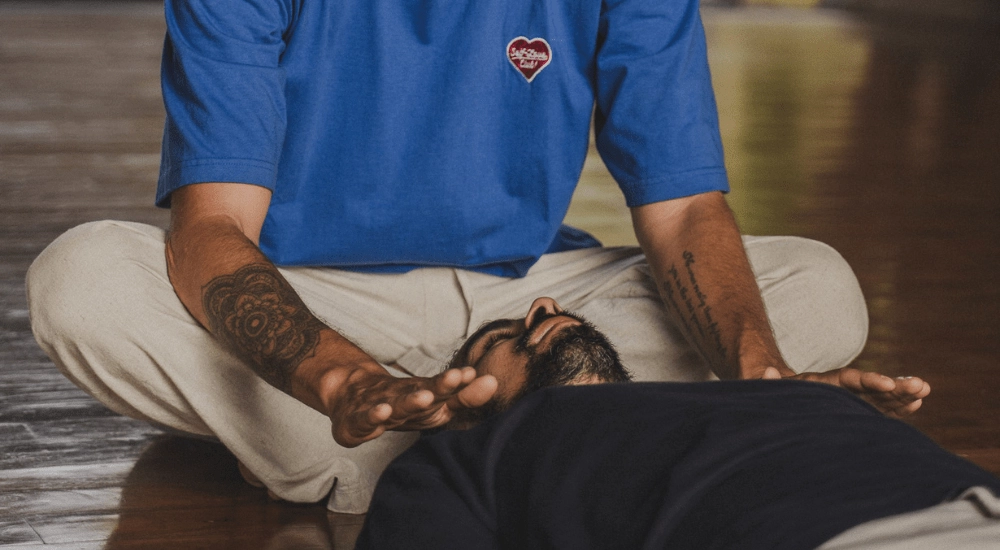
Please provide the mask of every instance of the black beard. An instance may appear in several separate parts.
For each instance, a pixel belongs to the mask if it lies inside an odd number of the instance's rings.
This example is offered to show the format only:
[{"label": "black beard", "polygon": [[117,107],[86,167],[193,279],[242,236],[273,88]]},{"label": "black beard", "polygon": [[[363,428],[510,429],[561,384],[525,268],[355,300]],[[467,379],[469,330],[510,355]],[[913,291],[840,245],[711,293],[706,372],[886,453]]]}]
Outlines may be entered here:
[{"label": "black beard", "polygon": [[[468,429],[510,408],[515,402],[531,393],[547,387],[566,385],[582,379],[595,379],[601,383],[632,381],[632,375],[622,364],[618,354],[606,336],[585,320],[576,315],[564,313],[559,314],[577,319],[581,324],[563,329],[555,337],[546,351],[539,353],[528,342],[533,328],[551,315],[541,315],[533,320],[532,327],[523,334],[517,343],[517,350],[528,355],[525,385],[510,399],[493,398],[480,408],[460,410],[443,429]],[[435,428],[431,433],[441,430]]]},{"label": "black beard", "polygon": [[566,385],[578,380],[592,378],[604,383],[613,382],[627,382],[631,380],[631,375],[621,362],[618,354],[608,339],[589,322],[575,316],[582,324],[563,329],[553,340],[545,352],[537,353],[527,345],[527,331],[518,344],[518,349],[528,354],[525,385],[511,401],[515,401],[530,393],[546,387]]}]

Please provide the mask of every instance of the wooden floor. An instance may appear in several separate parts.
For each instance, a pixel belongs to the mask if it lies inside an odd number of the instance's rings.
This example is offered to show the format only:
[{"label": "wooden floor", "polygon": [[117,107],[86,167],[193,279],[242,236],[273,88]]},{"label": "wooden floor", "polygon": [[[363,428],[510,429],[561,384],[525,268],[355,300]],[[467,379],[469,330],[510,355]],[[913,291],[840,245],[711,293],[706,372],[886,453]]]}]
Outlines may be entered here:
[{"label": "wooden floor", "polygon": [[[901,26],[855,20],[836,13],[742,9],[704,12],[732,184],[731,203],[748,233],[802,235],[826,241],[842,252],[859,276],[871,310],[871,340],[859,360],[861,367],[927,378],[935,391],[912,422],[942,445],[1000,474],[1000,111],[1000,46],[996,33],[934,24]],[[273,503],[238,479],[233,459],[218,445],[170,435],[110,413],[63,379],[31,338],[23,290],[23,276],[34,255],[61,232],[84,221],[114,217],[165,225],[166,213],[152,209],[162,118],[158,82],[158,59],[163,30],[159,5],[152,3],[15,3],[0,1],[0,548],[19,548],[349,548],[358,518],[328,516],[323,507]],[[632,243],[626,210],[612,182],[595,155],[589,162],[569,220],[598,234],[611,244]]]}]

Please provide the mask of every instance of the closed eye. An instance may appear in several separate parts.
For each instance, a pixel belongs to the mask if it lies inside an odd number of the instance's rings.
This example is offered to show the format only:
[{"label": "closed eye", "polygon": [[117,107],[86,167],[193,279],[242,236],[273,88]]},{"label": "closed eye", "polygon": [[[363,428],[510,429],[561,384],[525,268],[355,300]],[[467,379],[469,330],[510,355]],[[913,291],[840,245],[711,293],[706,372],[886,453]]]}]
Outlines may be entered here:
[{"label": "closed eye", "polygon": [[523,321],[512,319],[497,319],[483,325],[471,336],[457,355],[463,364],[475,366],[483,355],[505,338],[516,337],[523,329]]},{"label": "closed eye", "polygon": [[482,349],[482,354],[484,354],[490,350],[493,346],[497,344],[502,340],[512,338],[517,336],[517,332],[513,330],[507,329],[505,330],[498,330],[489,334],[485,343]]}]

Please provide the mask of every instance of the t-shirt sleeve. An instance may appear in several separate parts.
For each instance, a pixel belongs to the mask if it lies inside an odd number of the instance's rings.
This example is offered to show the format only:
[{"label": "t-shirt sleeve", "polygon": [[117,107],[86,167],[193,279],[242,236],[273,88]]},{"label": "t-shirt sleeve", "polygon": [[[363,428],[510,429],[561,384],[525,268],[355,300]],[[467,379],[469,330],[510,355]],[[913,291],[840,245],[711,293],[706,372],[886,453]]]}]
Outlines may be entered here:
[{"label": "t-shirt sleeve", "polygon": [[162,159],[156,199],[158,206],[168,206],[170,193],[181,186],[202,182],[240,182],[274,188],[286,125],[285,102],[285,75],[280,63],[285,44],[284,38],[292,17],[292,0],[165,0],[166,33],[161,70],[161,78],[166,117],[162,147]]},{"label": "t-shirt sleeve", "polygon": [[621,188],[630,207],[711,191],[728,191],[716,106],[707,61],[705,37],[696,0],[604,0],[600,22],[596,63],[597,105],[595,116],[596,145],[605,163]]}]

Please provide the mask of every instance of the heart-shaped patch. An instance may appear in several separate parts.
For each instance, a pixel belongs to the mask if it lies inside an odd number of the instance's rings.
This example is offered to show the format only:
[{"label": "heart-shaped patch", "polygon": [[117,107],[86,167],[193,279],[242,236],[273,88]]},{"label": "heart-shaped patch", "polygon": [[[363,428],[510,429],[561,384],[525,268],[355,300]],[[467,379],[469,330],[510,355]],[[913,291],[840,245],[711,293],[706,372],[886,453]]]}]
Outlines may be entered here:
[{"label": "heart-shaped patch", "polygon": [[520,36],[510,41],[507,47],[507,57],[510,62],[524,77],[530,83],[540,71],[550,63],[552,58],[551,48],[545,39],[541,38],[530,39]]}]

